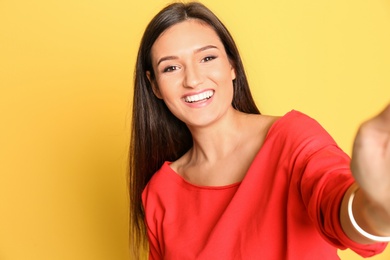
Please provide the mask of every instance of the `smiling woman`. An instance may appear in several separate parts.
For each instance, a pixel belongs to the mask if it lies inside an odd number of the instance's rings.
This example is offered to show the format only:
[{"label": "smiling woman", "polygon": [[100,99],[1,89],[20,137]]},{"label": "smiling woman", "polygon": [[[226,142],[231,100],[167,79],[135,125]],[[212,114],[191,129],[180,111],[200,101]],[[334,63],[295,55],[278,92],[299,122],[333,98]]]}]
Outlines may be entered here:
[{"label": "smiling woman", "polygon": [[[228,30],[208,8],[197,2],[170,4],[153,18],[145,30],[138,54],[135,78],[130,165],[131,228],[134,234],[136,248],[148,238],[151,259],[303,259],[307,258],[338,259],[337,249],[349,248],[366,258],[384,251],[390,232],[390,208],[386,188],[390,183],[390,171],[387,167],[390,158],[378,156],[376,161],[369,160],[370,154],[390,152],[385,149],[389,144],[386,138],[390,132],[390,106],[377,116],[362,125],[357,136],[352,160],[339,148],[333,139],[315,120],[300,112],[293,110],[279,117],[260,115],[250,92],[248,83],[238,50]],[[352,206],[350,197],[355,199]]]},{"label": "smiling woman", "polygon": [[[104,1],[88,0],[51,1],[0,0],[0,260],[86,260],[130,260],[128,246],[128,204],[126,179],[129,135],[129,106],[132,96],[133,73],[140,40],[149,20],[172,0],[135,1],[121,0]],[[283,1],[253,0],[203,0],[222,20],[234,37],[244,63],[253,96],[263,114],[282,115],[293,108],[303,111],[318,119],[344,150],[350,153],[355,132],[361,121],[374,115],[390,98],[390,1],[349,0]],[[176,172],[173,176],[169,166],[168,174],[187,189],[196,190],[194,183],[206,183],[206,176],[187,185]],[[186,204],[180,207],[180,215],[192,210],[199,217],[205,210],[190,208],[192,202],[180,193],[173,196],[185,198]],[[161,131],[166,125],[152,125],[158,135],[149,137],[161,140],[163,150],[167,142]],[[338,251],[342,260],[363,259],[351,250]],[[182,131],[169,135],[180,145],[185,145]],[[242,75],[238,63],[235,67],[237,77],[232,86],[241,86]],[[377,260],[390,260],[389,246],[386,252],[371,258]],[[224,46],[231,61],[235,62],[233,46]],[[233,187],[227,186],[225,191],[234,190],[240,182],[227,178]],[[224,203],[213,203],[207,211],[216,212]],[[148,148],[147,160],[153,156],[158,147]],[[238,155],[230,160],[240,166],[241,159]],[[241,208],[236,211],[235,219],[242,219]],[[156,114],[156,120],[164,121],[163,112]],[[207,141],[210,145],[217,141],[213,134]],[[216,188],[209,191],[215,194],[224,190]],[[245,133],[249,125],[243,125],[240,132]],[[190,245],[196,236],[186,237]],[[210,196],[207,204],[219,198]],[[249,111],[242,102],[240,110]],[[195,192],[200,194],[206,192],[206,188]],[[267,198],[261,205],[270,205]],[[196,220],[195,229],[202,224]],[[224,145],[238,136],[227,141],[217,145]],[[230,130],[227,126],[220,134]],[[237,238],[236,234],[225,237]],[[253,203],[248,201],[241,205]]]},{"label": "smiling woman", "polygon": [[[208,124],[212,123],[199,120],[214,120],[227,110],[226,106],[233,109],[230,105],[233,95],[233,81],[235,78],[235,71],[227,55],[223,44],[214,30],[208,26],[194,19],[190,19],[166,30],[155,42],[152,47],[151,56],[154,74],[153,78],[149,77],[155,95],[163,100],[169,109],[174,115],[188,126],[203,124]],[[198,109],[193,108],[203,108],[208,111]],[[151,75],[150,70],[147,75]],[[190,31],[191,34],[185,33]]]}]

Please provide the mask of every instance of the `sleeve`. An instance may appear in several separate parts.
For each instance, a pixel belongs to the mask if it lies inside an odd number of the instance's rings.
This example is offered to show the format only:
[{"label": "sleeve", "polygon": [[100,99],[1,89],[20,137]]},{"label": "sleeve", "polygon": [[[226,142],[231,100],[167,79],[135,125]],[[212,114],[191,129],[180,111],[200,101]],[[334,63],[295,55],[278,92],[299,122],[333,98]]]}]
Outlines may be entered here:
[{"label": "sleeve", "polygon": [[148,226],[147,230],[147,234],[149,243],[149,259],[152,260],[158,260],[163,259],[163,258],[160,251],[158,241],[149,228]]},{"label": "sleeve", "polygon": [[349,248],[364,257],[372,256],[381,252],[385,249],[387,243],[378,243],[367,245],[358,244],[347,237],[343,231],[339,218],[341,202],[346,191],[354,182],[350,169],[350,157],[340,149],[328,133],[314,120],[302,114],[298,114],[296,120],[292,124],[291,130],[294,143],[293,177],[298,185],[301,197],[306,208],[310,218],[315,224],[321,235],[332,245],[340,249],[344,249]]},{"label": "sleeve", "polygon": [[142,197],[145,214],[145,221],[149,246],[149,259],[152,260],[158,260],[163,259],[156,233],[152,231],[155,229],[155,224],[153,227],[153,220],[151,216],[154,216],[149,212],[156,210],[155,204],[156,204],[153,199],[153,196],[149,196],[149,185],[147,185],[147,186],[143,192]]}]

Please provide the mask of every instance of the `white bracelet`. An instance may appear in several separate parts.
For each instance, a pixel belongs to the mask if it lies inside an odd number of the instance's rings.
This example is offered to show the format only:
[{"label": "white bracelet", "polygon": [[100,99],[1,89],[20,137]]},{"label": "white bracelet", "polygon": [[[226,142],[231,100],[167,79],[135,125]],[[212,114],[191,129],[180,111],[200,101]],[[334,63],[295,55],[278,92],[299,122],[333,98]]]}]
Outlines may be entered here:
[{"label": "white bracelet", "polygon": [[390,242],[390,237],[386,237],[376,236],[369,233],[363,230],[357,223],[353,215],[352,206],[353,200],[355,196],[355,194],[358,188],[356,188],[351,194],[348,201],[348,214],[352,224],[354,227],[359,233],[365,237],[374,241],[381,242]]}]

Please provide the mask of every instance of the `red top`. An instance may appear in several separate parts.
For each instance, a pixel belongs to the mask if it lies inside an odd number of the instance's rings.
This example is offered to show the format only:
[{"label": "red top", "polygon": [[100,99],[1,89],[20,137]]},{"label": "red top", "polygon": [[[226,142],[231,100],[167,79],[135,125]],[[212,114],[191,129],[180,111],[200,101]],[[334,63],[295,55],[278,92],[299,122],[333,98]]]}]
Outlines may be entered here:
[{"label": "red top", "polygon": [[344,193],[353,182],[349,167],[350,158],[338,147],[330,136],[316,121],[297,111],[291,111],[275,122],[269,131],[263,145],[256,156],[242,182],[226,186],[213,187],[197,186],[188,182],[170,168],[170,163],[166,162],[150,181],[144,191],[143,197],[150,248],[150,259],[290,259],[338,259],[337,248],[343,249],[350,248],[365,257],[379,253],[384,250],[386,244],[360,245],[348,239],[342,230],[339,219],[339,209]]}]

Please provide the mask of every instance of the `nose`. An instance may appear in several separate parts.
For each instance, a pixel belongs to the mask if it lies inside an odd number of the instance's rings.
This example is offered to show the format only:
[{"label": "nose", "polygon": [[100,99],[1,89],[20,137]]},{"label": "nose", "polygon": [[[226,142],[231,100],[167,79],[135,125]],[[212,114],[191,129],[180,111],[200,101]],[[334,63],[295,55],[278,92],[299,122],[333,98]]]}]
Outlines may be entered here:
[{"label": "nose", "polygon": [[200,84],[201,84],[203,80],[203,76],[202,73],[199,68],[198,69],[196,65],[188,65],[190,66],[186,66],[185,71],[184,86],[188,88],[195,88]]}]

